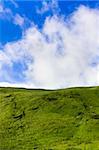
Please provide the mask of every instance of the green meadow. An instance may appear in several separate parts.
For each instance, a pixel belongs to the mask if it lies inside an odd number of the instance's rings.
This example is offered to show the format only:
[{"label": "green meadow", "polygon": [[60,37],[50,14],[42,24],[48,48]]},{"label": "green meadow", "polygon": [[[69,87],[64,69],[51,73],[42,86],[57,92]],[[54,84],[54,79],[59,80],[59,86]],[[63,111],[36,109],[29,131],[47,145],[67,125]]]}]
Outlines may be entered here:
[{"label": "green meadow", "polygon": [[99,150],[99,87],[80,87],[78,88],[72,88],[57,90],[31,90],[27,89],[9,88],[0,88],[0,150],[58,150]]}]

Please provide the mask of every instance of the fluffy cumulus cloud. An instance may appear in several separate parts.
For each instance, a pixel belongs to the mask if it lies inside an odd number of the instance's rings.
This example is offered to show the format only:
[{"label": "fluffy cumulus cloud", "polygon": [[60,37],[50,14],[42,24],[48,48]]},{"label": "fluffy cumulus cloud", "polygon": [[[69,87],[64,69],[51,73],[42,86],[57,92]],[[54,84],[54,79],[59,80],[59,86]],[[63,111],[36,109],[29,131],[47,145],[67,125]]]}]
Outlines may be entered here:
[{"label": "fluffy cumulus cloud", "polygon": [[[7,43],[0,52],[0,73],[1,83],[0,85],[9,86],[13,85],[26,87],[54,89],[67,87],[74,86],[82,86],[99,85],[99,9],[91,9],[85,6],[81,6],[67,19],[63,18],[65,17],[55,15],[51,17],[47,17],[44,24],[42,29],[40,30],[34,25],[28,29],[23,36],[21,40],[14,42]],[[17,82],[13,75],[14,73],[13,69],[15,64],[19,64],[19,61],[21,66],[26,66],[17,73],[17,75],[21,74],[24,79],[22,82],[20,81]]]}]

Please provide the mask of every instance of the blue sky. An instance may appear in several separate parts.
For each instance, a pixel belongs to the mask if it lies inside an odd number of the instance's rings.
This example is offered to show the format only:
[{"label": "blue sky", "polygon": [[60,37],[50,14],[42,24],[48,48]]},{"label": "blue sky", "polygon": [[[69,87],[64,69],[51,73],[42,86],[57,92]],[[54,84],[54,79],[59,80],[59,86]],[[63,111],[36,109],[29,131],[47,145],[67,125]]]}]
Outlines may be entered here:
[{"label": "blue sky", "polygon": [[[25,87],[44,88],[60,88],[72,86],[76,86],[97,85],[98,81],[99,59],[98,41],[99,36],[97,32],[99,31],[98,26],[99,16],[98,18],[99,8],[99,1],[85,0],[86,1],[62,0],[64,1],[59,0],[55,1],[56,0],[33,0],[29,1],[23,0],[2,0],[0,3],[0,59],[0,67],[1,71],[0,80],[1,85],[16,85]],[[81,62],[82,70],[80,70],[79,61],[83,58]],[[70,45],[74,44],[78,46],[74,48]],[[79,39],[79,42],[75,41],[75,37]],[[94,36],[97,39],[94,42]],[[86,56],[86,55],[90,55],[90,58]],[[73,78],[71,74],[75,74]],[[89,24],[85,23],[89,21]],[[68,38],[68,32],[70,36]],[[68,67],[74,65],[74,67]],[[53,63],[55,65],[53,68]],[[52,64],[49,62],[53,62]],[[53,51],[49,50],[52,49]]]},{"label": "blue sky", "polygon": [[[52,10],[52,8],[47,8],[49,9],[44,11],[46,12],[40,13],[37,12],[44,7],[43,4],[43,2],[45,2],[49,5],[51,5],[51,0],[47,1],[35,0],[28,0],[30,1],[24,0],[6,0],[2,0],[1,3],[5,9],[10,9],[12,13],[13,17],[14,16],[17,14],[28,19],[29,19],[30,22],[28,22],[26,21],[24,26],[25,30],[30,27],[30,23],[33,21],[38,27],[38,28],[42,28],[43,25],[46,18],[46,17],[54,15],[54,13],[56,13],[60,15],[65,15],[63,16],[67,17],[77,9],[80,5],[84,5],[93,8],[99,8],[99,2],[97,1],[93,1],[87,0],[81,1],[76,0],[78,1],[68,0],[70,1],[64,0],[62,1],[60,0],[56,3],[58,3],[58,6],[54,6]],[[0,18],[0,41],[3,45],[4,44],[10,41],[14,41],[20,39],[22,36],[22,30],[19,25],[14,24],[12,21],[12,19],[11,14],[7,13],[9,14],[6,13],[6,15],[4,18]]]}]

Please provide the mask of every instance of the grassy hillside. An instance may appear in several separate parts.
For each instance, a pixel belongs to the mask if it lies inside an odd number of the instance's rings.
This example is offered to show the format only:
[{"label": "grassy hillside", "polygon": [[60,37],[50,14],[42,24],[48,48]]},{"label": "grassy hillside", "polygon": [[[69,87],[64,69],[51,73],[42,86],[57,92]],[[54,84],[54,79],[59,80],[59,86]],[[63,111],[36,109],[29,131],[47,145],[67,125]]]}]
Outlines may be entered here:
[{"label": "grassy hillside", "polygon": [[93,87],[89,88],[73,88],[54,91],[38,90],[14,89],[16,88],[0,88],[0,150],[31,150],[35,149],[40,150],[99,150],[99,146],[98,141],[99,143],[99,87]]}]

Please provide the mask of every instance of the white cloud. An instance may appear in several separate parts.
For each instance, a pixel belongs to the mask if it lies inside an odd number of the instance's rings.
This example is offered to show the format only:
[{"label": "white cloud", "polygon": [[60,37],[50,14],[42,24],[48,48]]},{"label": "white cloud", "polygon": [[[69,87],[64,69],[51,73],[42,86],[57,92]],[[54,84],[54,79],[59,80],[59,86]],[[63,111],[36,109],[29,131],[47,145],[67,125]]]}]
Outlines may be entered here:
[{"label": "white cloud", "polygon": [[11,10],[12,9],[6,8],[5,8],[3,4],[0,4],[0,19],[5,20],[5,19],[8,20],[8,21],[13,19],[13,14]]},{"label": "white cloud", "polygon": [[3,11],[3,7],[4,6],[0,5],[0,13],[4,12]]},{"label": "white cloud", "polygon": [[24,24],[24,18],[18,14],[16,14],[14,18],[14,24],[18,25],[22,27]]},{"label": "white cloud", "polygon": [[44,14],[46,12],[50,10],[51,11],[54,13],[58,12],[59,11],[58,2],[59,1],[52,0],[48,1],[44,0],[42,2],[42,7],[38,9],[37,8],[37,13],[40,14]]},{"label": "white cloud", "polygon": [[22,29],[23,27],[26,22],[31,23],[28,21],[30,20],[25,17],[19,15],[21,14],[16,13],[15,16],[10,8],[8,8],[4,7],[3,3],[1,6],[0,4],[0,19],[9,21],[16,25],[19,25]]},{"label": "white cloud", "polygon": [[17,3],[16,4],[15,0],[10,0],[13,5],[17,8],[19,7]]},{"label": "white cloud", "polygon": [[34,87],[33,86],[32,84],[32,86],[27,84],[26,86],[26,84],[22,84],[12,83],[4,82],[0,82],[0,87],[16,87],[25,88],[35,88],[36,89],[35,85]]},{"label": "white cloud", "polygon": [[[46,18],[42,31],[41,31],[35,26],[33,26],[27,30],[25,34],[22,39],[16,42],[9,43],[3,48],[3,52],[0,50],[0,60],[1,68],[0,72],[4,73],[3,72],[3,64],[7,64],[11,68],[13,63],[21,61],[27,65],[27,69],[23,71],[26,81],[23,86],[27,87],[46,88],[50,88],[50,89],[67,87],[74,86],[80,86],[99,85],[99,59],[97,59],[99,56],[99,9],[91,9],[84,6],[80,6],[78,10],[74,12],[68,20],[64,20],[61,16],[54,16]],[[94,66],[91,64],[95,64]],[[15,82],[17,85],[16,81]],[[21,82],[19,85],[20,86]]]}]

